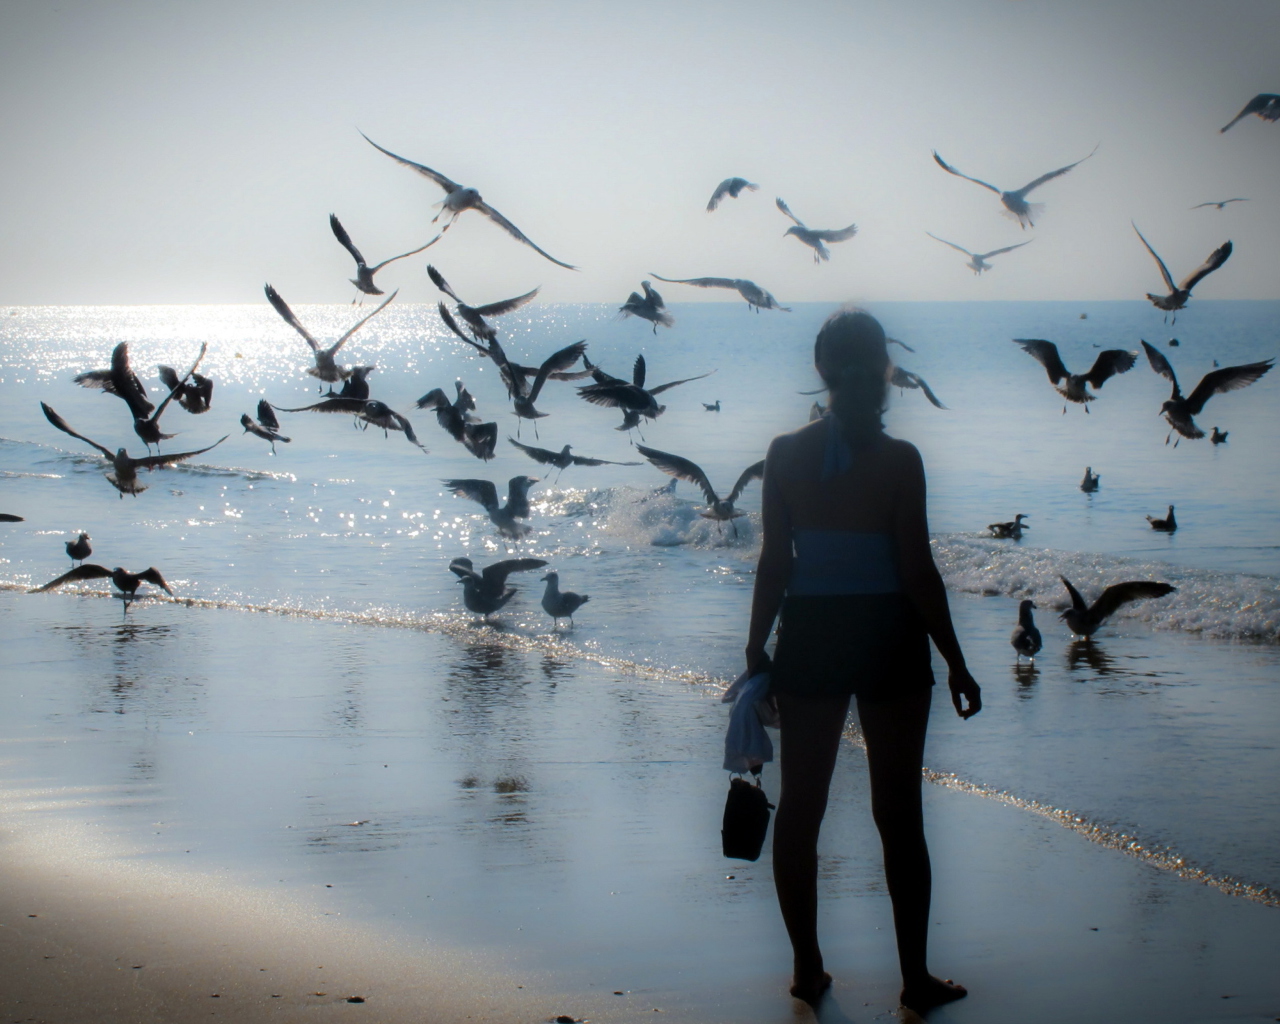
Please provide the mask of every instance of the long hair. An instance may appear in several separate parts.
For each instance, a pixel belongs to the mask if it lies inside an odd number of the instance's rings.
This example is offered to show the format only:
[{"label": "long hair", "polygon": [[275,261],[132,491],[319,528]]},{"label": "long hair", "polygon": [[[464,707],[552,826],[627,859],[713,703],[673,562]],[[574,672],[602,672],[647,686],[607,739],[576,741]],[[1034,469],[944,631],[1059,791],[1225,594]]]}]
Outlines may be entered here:
[{"label": "long hair", "polygon": [[815,341],[814,354],[815,367],[831,394],[830,407],[845,440],[853,448],[873,443],[883,430],[882,417],[888,402],[890,364],[885,333],[880,323],[866,311],[855,308],[844,308],[830,315],[819,331]]}]

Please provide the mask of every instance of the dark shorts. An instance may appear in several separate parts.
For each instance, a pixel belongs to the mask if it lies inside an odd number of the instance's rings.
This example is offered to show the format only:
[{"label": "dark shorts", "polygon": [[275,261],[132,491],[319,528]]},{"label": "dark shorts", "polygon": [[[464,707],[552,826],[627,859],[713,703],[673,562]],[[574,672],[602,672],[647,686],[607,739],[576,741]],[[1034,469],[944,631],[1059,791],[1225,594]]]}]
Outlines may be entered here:
[{"label": "dark shorts", "polygon": [[782,605],[778,640],[773,658],[771,689],[776,692],[815,697],[852,695],[865,700],[888,700],[919,693],[934,685],[928,634],[921,616],[902,593],[819,596],[787,596]]}]

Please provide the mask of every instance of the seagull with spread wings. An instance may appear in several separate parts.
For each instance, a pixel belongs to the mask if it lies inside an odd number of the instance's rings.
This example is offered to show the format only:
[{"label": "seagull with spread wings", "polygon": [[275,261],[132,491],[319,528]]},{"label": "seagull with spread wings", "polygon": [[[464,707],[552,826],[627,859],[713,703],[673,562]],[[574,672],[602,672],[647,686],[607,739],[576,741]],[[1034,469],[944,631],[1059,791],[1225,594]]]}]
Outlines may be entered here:
[{"label": "seagull with spread wings", "polygon": [[[1085,405],[1085,412],[1090,412],[1087,404],[1098,397],[1087,390],[1089,386],[1099,390],[1106,381],[1115,375],[1127,372],[1136,364],[1137,353],[1117,349],[1100,351],[1090,371],[1082,374],[1072,374],[1067,370],[1054,343],[1043,339],[1012,339],[1020,347],[1043,365],[1056,391],[1069,402]],[[1066,405],[1062,408],[1065,415]]]},{"label": "seagull with spread wings", "polygon": [[971,252],[963,247],[934,235],[930,232],[925,232],[930,237],[964,254],[969,257],[967,265],[979,277],[983,272],[993,268],[990,264],[986,262],[989,258],[1009,252],[1031,243],[1032,240],[980,254]]},{"label": "seagull with spread wings", "polygon": [[650,281],[644,280],[641,285],[644,294],[643,296],[633,291],[619,310],[623,317],[635,316],[652,322],[655,336],[659,325],[671,328],[674,323],[674,317],[666,309],[661,295],[652,287]]},{"label": "seagull with spread wings", "polygon": [[930,403],[940,410],[948,408],[939,400],[923,377],[900,366],[895,365],[890,380],[890,384],[904,390],[909,389],[920,389]]},{"label": "seagull with spread wings", "polygon": [[541,480],[523,475],[511,478],[508,483],[508,495],[505,505],[500,505],[496,487],[491,481],[482,479],[450,479],[441,482],[456,496],[467,498],[480,504],[501,535],[516,539],[529,532],[530,527],[516,521],[530,517],[531,509],[528,497],[529,489]]},{"label": "seagull with spread wings", "polygon": [[735,509],[735,503],[751,481],[763,478],[765,463],[763,459],[749,466],[742,472],[728,496],[722,500],[717,494],[702,468],[688,459],[638,444],[637,451],[663,472],[691,483],[701,488],[709,509],[699,514],[704,518],[715,520],[720,523],[729,522],[745,514]]},{"label": "seagull with spread wings", "polygon": [[150,456],[138,459],[131,458],[123,447],[114,452],[72,429],[60,415],[45,403],[41,402],[42,411],[53,426],[67,434],[85,442],[100,452],[111,464],[113,472],[106,474],[106,478],[120,492],[121,498],[127,493],[135,496],[147,489],[147,485],[138,482],[138,469],[154,470],[167,467],[176,463],[211,450],[226,440],[226,436],[208,447],[193,451]]},{"label": "seagull with spread wings", "polygon": [[455,382],[456,397],[452,402],[441,388],[433,389],[417,401],[417,408],[434,410],[439,425],[476,457],[486,462],[494,457],[497,437],[497,422],[482,423],[470,413],[476,408],[475,399],[460,380]]},{"label": "seagull with spread wings", "polygon": [[1250,100],[1230,122],[1220,129],[1220,133],[1224,133],[1242,119],[1253,114],[1266,121],[1275,121],[1280,120],[1280,95],[1261,93]]},{"label": "seagull with spread wings", "polygon": [[1062,613],[1061,617],[1073,634],[1089,638],[1116,611],[1125,604],[1138,600],[1163,597],[1175,591],[1175,587],[1167,583],[1152,581],[1129,581],[1108,586],[1091,605],[1087,605],[1080,593],[1065,576],[1059,576],[1071,596],[1072,606]]},{"label": "seagull with spread wings", "polygon": [[[426,244],[416,249],[385,260],[371,267],[367,265],[366,261],[335,214],[330,214],[331,230],[338,241],[349,253],[355,261],[357,269],[357,278],[348,280],[357,288],[359,293],[366,295],[379,295],[386,294],[374,283],[374,274],[389,264],[421,252],[432,245],[442,237],[442,232],[438,234]],[[353,298],[353,304],[357,301]]]},{"label": "seagull with spread wings", "polygon": [[1163,296],[1147,293],[1147,298],[1159,309],[1169,312],[1175,312],[1185,307],[1191,296],[1192,289],[1205,277],[1222,266],[1232,254],[1233,246],[1229,240],[1215,250],[1204,263],[1185,278],[1180,284],[1176,284],[1164,262],[1151,246],[1134,223],[1134,230],[1158,266],[1165,283],[1169,290],[1169,295]]},{"label": "seagull with spread wings", "polygon": [[145,389],[131,367],[127,342],[120,342],[113,348],[110,368],[102,370],[86,371],[74,377],[73,382],[83,387],[98,389],[121,398],[128,404],[133,415],[149,416],[154,409],[154,404],[150,402]]},{"label": "seagull with spread wings", "polygon": [[521,558],[505,560],[489,565],[479,572],[475,571],[472,560],[466,556],[453,559],[448,567],[463,585],[464,603],[468,610],[484,616],[487,621],[489,615],[499,610],[518,592],[505,584],[512,572],[531,570],[544,567],[548,564],[545,560],[534,558]]},{"label": "seagull with spread wings", "polygon": [[1191,393],[1184,397],[1171,364],[1161,352],[1143,340],[1142,344],[1152,369],[1172,383],[1172,396],[1161,406],[1161,413],[1172,428],[1166,439],[1166,445],[1174,430],[1187,439],[1202,439],[1205,435],[1192,418],[1199,414],[1212,396],[1243,388],[1257,381],[1269,371],[1274,363],[1273,359],[1235,366],[1218,368],[1205,375]]},{"label": "seagull with spread wings", "polygon": [[619,462],[575,455],[571,455],[571,446],[567,444],[558,452],[527,445],[508,437],[509,442],[536,462],[557,467],[561,472],[572,465],[585,466],[599,466],[604,465],[631,466],[642,465],[634,461]]},{"label": "seagull with spread wings", "polygon": [[198,356],[190,370],[182,378],[175,380],[169,393],[157,408],[148,415],[145,410],[150,403],[143,405],[130,401],[126,394],[126,399],[134,416],[134,431],[149,449],[154,444],[158,453],[160,441],[170,439],[177,435],[162,433],[157,422],[173,398],[179,396],[182,390],[195,372],[207,351],[207,343],[203,343]]},{"label": "seagull with spread wings", "polygon": [[1036,188],[1068,172],[1076,166],[1096,153],[1098,146],[1085,158],[1040,176],[1017,190],[1004,191],[985,181],[966,175],[950,165],[934,150],[933,157],[938,165],[946,172],[973,182],[999,195],[1007,215],[1016,220],[1024,230],[1029,226],[1034,226],[1034,217],[1038,215],[1044,204],[1031,204],[1026,201],[1026,196]]},{"label": "seagull with spread wings", "polygon": [[835,243],[847,240],[855,236],[857,232],[857,224],[852,224],[842,229],[817,230],[808,228],[800,219],[795,216],[781,197],[775,199],[778,210],[793,221],[795,225],[785,232],[783,236],[795,235],[799,241],[813,249],[813,262],[830,260],[830,253],[824,243]]},{"label": "seagull with spread wings", "polygon": [[732,198],[737,198],[744,189],[751,191],[758,191],[760,186],[740,177],[732,177],[724,180],[716,187],[706,207],[708,213],[716,210],[726,195]]},{"label": "seagull with spread wings", "polygon": [[429,167],[401,157],[382,147],[361,133],[366,140],[379,151],[431,180],[445,191],[446,197],[437,205],[443,208],[431,222],[435,224],[446,211],[451,215],[441,230],[442,235],[466,209],[474,209],[483,214],[517,240],[525,244],[553,263],[572,271],[579,268],[556,259],[534,243],[510,221],[495,209],[487,204],[475,188],[465,187]]},{"label": "seagull with spread wings", "polygon": [[330,384],[345,380],[352,375],[351,368],[339,366],[335,358],[337,352],[361,327],[384,309],[394,300],[399,291],[394,292],[375,309],[363,317],[327,349],[322,347],[301,323],[279,294],[270,284],[265,284],[264,289],[267,298],[278,314],[303,337],[314,354],[315,365],[306,369],[308,373],[322,381]]},{"label": "seagull with spread wings", "polygon": [[193,370],[186,380],[181,379],[172,367],[162,364],[157,366],[158,375],[165,388],[176,392],[176,399],[181,407],[190,414],[199,415],[208,411],[211,405],[211,399],[214,383],[211,378]]},{"label": "seagull with spread wings", "polygon": [[628,431],[638,426],[641,418],[656,419],[667,408],[657,403],[656,396],[670,388],[708,376],[714,371],[648,388],[645,387],[647,372],[644,355],[638,355],[633,365],[633,374],[631,383],[606,374],[597,367],[592,367],[597,383],[577,388],[581,397],[592,404],[622,409],[624,413],[624,424],[616,429]]},{"label": "seagull with spread wings", "polygon": [[151,567],[140,573],[131,573],[119,567],[108,569],[102,566],[90,563],[83,563],[41,587],[31,589],[28,593],[38,593],[51,591],[66,583],[90,579],[109,578],[127,602],[136,597],[139,586],[144,582],[153,584],[172,596],[172,591],[158,569]]},{"label": "seagull with spread wings", "polygon": [[250,433],[271,443],[271,452],[275,454],[275,442],[291,443],[291,438],[284,436],[280,433],[280,425],[271,404],[264,398],[259,401],[256,420],[243,413],[240,421],[245,433]]},{"label": "seagull with spread wings", "polygon": [[703,288],[722,288],[736,290],[748,304],[749,309],[753,309],[758,313],[760,309],[776,309],[791,313],[791,308],[780,306],[774,296],[750,280],[713,277],[706,277],[690,279],[669,279],[651,272],[651,276],[668,283],[680,283]]},{"label": "seagull with spread wings", "polygon": [[1228,204],[1236,202],[1251,201],[1247,198],[1243,197],[1237,197],[1219,201],[1211,201],[1198,204],[1190,208],[1192,210],[1211,206],[1221,210]]},{"label": "seagull with spread wings", "polygon": [[385,437],[392,430],[404,433],[408,441],[427,454],[427,450],[417,438],[409,420],[379,400],[365,400],[352,398],[332,397],[308,406],[292,408],[275,407],[278,411],[292,413],[296,412],[345,413],[355,416],[361,423],[355,424],[366,428],[371,425],[383,429]]},{"label": "seagull with spread wings", "polygon": [[428,265],[427,270],[431,279],[436,286],[455,301],[457,313],[467,325],[473,337],[478,341],[490,342],[495,339],[496,333],[486,321],[484,317],[501,315],[514,311],[532,300],[540,292],[540,287],[513,298],[499,301],[476,307],[464,304],[434,265]]}]

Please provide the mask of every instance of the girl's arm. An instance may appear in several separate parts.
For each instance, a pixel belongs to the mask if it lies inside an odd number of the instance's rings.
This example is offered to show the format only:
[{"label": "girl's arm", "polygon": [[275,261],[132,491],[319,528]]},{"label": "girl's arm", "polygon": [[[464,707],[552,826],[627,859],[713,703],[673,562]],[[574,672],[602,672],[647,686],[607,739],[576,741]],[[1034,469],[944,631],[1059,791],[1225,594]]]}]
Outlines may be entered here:
[{"label": "girl's arm", "polygon": [[775,439],[767,453],[762,490],[762,543],[755,581],[746,656],[748,671],[754,672],[767,657],[765,648],[789,581],[793,556],[789,513],[777,482],[778,468],[786,455],[779,452],[781,439]]}]

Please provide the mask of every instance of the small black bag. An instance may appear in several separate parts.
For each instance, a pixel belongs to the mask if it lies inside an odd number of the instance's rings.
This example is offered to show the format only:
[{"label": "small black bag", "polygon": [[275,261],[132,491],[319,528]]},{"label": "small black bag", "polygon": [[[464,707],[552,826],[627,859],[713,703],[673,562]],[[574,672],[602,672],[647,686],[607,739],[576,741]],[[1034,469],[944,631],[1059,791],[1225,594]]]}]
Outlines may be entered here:
[{"label": "small black bag", "polygon": [[754,786],[741,776],[731,778],[723,817],[722,838],[723,856],[755,862],[759,858],[767,833],[772,806],[760,785],[760,767],[752,769],[757,781]]}]

